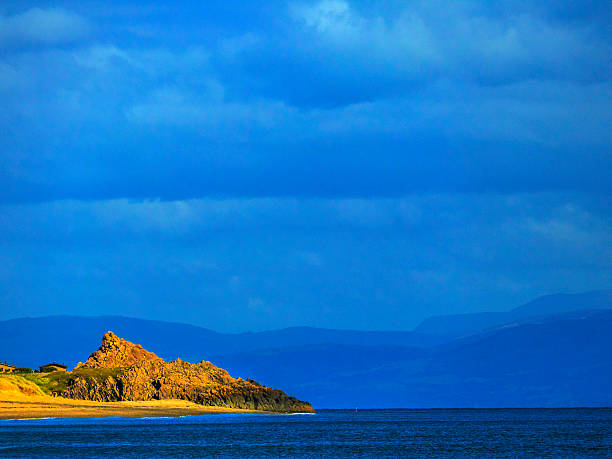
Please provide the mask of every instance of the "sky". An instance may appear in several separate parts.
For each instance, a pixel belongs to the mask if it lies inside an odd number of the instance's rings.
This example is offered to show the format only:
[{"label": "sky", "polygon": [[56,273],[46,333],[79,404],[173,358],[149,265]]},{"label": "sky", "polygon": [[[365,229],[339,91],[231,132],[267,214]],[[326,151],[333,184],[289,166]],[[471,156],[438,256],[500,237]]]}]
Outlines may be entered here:
[{"label": "sky", "polygon": [[190,323],[225,332],[253,331],[303,325],[345,329],[408,330],[430,315],[510,309],[543,294],[612,288],[612,6],[609,1],[356,1],[343,0],[242,2],[120,1],[1,1],[0,10],[0,320],[24,316],[112,314]]}]

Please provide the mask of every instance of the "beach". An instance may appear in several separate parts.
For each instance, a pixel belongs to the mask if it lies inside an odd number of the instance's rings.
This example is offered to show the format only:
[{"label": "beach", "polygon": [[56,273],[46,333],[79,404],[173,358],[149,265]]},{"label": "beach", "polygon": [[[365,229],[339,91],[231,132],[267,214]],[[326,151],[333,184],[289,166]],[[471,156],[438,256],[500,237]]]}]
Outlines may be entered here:
[{"label": "beach", "polygon": [[45,396],[24,397],[5,400],[0,400],[0,420],[15,419],[56,418],[87,418],[110,417],[172,417],[194,415],[228,413],[261,413],[261,411],[204,406],[181,400],[129,401],[119,402],[103,402],[85,401]]}]

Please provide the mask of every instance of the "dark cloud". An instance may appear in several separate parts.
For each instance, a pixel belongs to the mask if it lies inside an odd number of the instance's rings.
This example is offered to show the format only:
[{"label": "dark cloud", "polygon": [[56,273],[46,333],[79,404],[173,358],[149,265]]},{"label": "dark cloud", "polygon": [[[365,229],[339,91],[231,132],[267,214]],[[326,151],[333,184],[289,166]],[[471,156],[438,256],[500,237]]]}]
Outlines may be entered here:
[{"label": "dark cloud", "polygon": [[[545,189],[578,189],[609,193],[609,122],[611,118],[610,38],[602,32],[602,23],[583,15],[569,22],[569,13],[526,3],[494,8],[474,1],[445,7],[429,2],[376,4],[326,0],[316,3],[277,3],[245,10],[230,2],[227,11],[178,5],[151,5],[143,10],[129,4],[108,8],[92,3],[74,13],[67,9],[11,9],[3,17],[9,26],[2,41],[11,49],[0,62],[0,120],[5,135],[0,139],[3,201],[137,197],[190,198],[209,195],[240,196],[335,195],[342,196],[399,195],[417,190],[523,191]],[[89,22],[97,32],[79,44]],[[180,25],[185,30],[173,38],[168,31]],[[55,47],[70,40],[71,48]],[[26,50],[16,46],[29,41]]]},{"label": "dark cloud", "polygon": [[457,85],[499,85],[528,80],[565,80],[589,82],[607,80],[611,72],[609,38],[590,23],[567,24],[538,13],[538,8],[493,11],[480,3],[417,2],[405,3],[391,12],[342,0],[291,4],[286,27],[258,37],[231,53],[218,56],[230,67],[226,74],[230,85],[236,80],[244,92],[263,93],[270,97],[279,97],[294,105],[309,107],[327,107],[374,100],[385,97],[416,93],[440,79],[451,80]]},{"label": "dark cloud", "polygon": [[369,1],[179,2],[66,2],[3,2],[0,6],[0,252],[0,287],[3,317],[56,312],[81,313],[95,310],[188,321],[226,328],[265,327],[305,324],[345,327],[406,328],[427,314],[510,307],[544,292],[610,287],[610,231],[612,84],[612,10],[608,2]]}]

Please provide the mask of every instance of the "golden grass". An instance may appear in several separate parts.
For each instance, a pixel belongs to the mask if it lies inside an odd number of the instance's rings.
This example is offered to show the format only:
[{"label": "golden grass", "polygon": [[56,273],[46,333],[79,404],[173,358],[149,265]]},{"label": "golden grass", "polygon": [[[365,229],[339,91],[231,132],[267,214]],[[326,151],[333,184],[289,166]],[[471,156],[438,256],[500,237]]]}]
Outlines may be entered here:
[{"label": "golden grass", "polygon": [[42,395],[45,395],[41,388],[33,382],[21,376],[17,375],[6,374],[0,376],[0,395],[10,397]]}]

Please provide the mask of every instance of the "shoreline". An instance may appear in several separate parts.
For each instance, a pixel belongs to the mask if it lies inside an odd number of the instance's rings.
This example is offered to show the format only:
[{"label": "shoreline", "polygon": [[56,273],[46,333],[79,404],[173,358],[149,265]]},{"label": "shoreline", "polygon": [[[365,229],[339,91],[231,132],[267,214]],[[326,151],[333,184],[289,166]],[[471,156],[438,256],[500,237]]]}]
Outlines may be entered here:
[{"label": "shoreline", "polygon": [[44,396],[35,396],[0,400],[0,420],[17,420],[53,418],[95,418],[116,417],[147,418],[180,417],[209,414],[286,414],[268,411],[229,408],[214,406],[205,406],[182,400],[125,401],[117,402],[96,402]]}]

